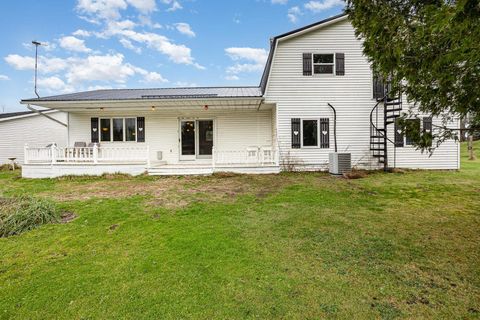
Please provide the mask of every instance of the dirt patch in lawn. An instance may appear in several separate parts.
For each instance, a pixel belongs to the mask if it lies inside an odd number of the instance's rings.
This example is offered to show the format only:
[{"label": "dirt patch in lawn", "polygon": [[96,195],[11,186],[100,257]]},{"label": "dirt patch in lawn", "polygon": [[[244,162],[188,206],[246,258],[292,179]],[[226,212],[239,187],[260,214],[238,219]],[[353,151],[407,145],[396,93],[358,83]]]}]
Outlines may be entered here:
[{"label": "dirt patch in lawn", "polygon": [[61,218],[60,222],[63,224],[69,223],[70,222],[77,218],[77,215],[75,213],[67,211],[63,212],[62,212],[61,216],[60,218]]},{"label": "dirt patch in lawn", "polygon": [[[298,182],[300,176],[305,178],[299,180],[311,179],[312,175],[294,174],[285,174],[280,178],[276,175],[247,175],[225,174],[217,174],[210,176],[164,177],[118,177],[114,179],[97,178],[86,181],[64,180],[58,180],[53,189],[42,193],[41,195],[60,201],[88,200],[94,198],[111,198],[116,199],[137,196],[144,196],[149,198],[146,205],[170,208],[180,208],[196,202],[228,202],[235,201],[239,196],[250,195],[262,199],[280,191],[294,181]],[[322,180],[329,177],[320,173],[317,178]]]}]

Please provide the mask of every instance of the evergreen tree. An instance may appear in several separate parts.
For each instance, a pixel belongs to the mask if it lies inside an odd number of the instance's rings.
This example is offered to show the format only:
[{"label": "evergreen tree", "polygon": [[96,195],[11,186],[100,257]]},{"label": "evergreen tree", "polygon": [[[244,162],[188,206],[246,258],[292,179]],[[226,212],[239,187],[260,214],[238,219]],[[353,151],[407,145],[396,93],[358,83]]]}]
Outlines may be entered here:
[{"label": "evergreen tree", "polygon": [[[347,0],[346,11],[356,31],[356,35],[364,40],[364,52],[372,64],[375,71],[384,78],[389,78],[394,88],[405,93],[409,100],[418,103],[419,112],[441,117],[444,125],[435,128],[433,136],[420,132],[414,135],[414,142],[419,148],[432,150],[437,145],[459,132],[448,123],[453,118],[466,117],[470,118],[470,131],[480,130],[480,1],[478,0]],[[438,143],[431,147],[432,138]],[[407,122],[400,121],[405,130]]]}]

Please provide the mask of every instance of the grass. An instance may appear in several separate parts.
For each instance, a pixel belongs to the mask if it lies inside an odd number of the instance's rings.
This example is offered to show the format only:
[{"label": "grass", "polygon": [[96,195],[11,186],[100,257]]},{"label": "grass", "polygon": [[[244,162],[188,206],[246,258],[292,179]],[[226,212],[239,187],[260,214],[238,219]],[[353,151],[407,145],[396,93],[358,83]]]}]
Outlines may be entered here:
[{"label": "grass", "polygon": [[60,214],[56,208],[54,203],[45,199],[37,198],[29,196],[23,196],[19,197],[0,198],[0,237],[6,237],[20,234],[27,231],[37,228],[45,224],[59,222],[60,220]]},{"label": "grass", "polygon": [[463,149],[461,171],[417,171],[391,174],[373,173],[362,179],[350,180],[336,178],[320,173],[261,176],[222,176],[173,178],[141,177],[68,178],[52,180],[26,180],[19,178],[19,173],[0,172],[0,196],[34,194],[56,202],[61,210],[73,212],[79,217],[68,224],[50,224],[17,236],[0,239],[0,318],[41,319],[90,319],[113,318],[209,319],[282,318],[290,319],[347,318],[363,319],[380,318],[480,318],[480,160],[468,163]]}]

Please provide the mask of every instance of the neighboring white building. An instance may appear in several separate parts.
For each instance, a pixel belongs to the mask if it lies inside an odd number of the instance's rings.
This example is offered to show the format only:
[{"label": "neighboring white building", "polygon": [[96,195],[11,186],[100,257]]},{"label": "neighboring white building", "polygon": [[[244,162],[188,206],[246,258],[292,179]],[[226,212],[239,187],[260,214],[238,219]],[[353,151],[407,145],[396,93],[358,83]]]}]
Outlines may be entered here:
[{"label": "neighboring white building", "polygon": [[[454,141],[445,141],[431,157],[414,149],[403,135],[395,130],[395,119],[414,105],[401,99],[381,100],[385,95],[384,87],[375,86],[370,65],[362,52],[362,42],[355,37],[354,30],[346,15],[340,15],[273,38],[269,58],[259,87],[232,87],[99,90],[21,101],[25,103],[68,112],[68,148],[30,148],[26,150],[27,162],[23,171],[24,177],[51,177],[70,174],[96,174],[119,172],[134,174],[206,174],[219,171],[254,173],[274,173],[286,168],[301,170],[325,170],[328,165],[328,157],[338,143],[338,151],[352,153],[352,164],[361,168],[376,169],[386,166],[393,167],[436,169],[459,169],[459,144]],[[418,123],[423,130],[434,130],[438,120],[426,116]]]},{"label": "neighboring white building", "polygon": [[[38,146],[46,146],[54,143],[61,147],[67,146],[67,127],[60,124],[44,116],[32,111],[26,111],[24,112],[4,113],[0,115],[0,164],[10,163],[9,158],[16,158],[15,162],[23,165],[24,153],[24,147],[26,143]],[[56,110],[43,112],[43,113],[63,123],[67,123],[67,114]]]}]

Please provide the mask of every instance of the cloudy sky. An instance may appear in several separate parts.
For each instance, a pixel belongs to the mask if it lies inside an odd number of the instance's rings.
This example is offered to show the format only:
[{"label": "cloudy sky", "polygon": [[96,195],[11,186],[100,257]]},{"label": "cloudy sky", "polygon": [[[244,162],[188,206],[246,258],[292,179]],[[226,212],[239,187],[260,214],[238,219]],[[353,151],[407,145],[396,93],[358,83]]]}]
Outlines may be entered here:
[{"label": "cloudy sky", "polygon": [[19,1],[0,1],[0,112],[12,112],[26,109],[17,102],[33,96],[34,49],[31,40],[41,41],[44,45],[39,48],[39,75],[38,86],[40,95],[44,96],[78,91],[113,88],[258,85],[268,53],[269,41],[271,37],[339,13],[344,9],[342,0],[154,0],[23,0]]}]

